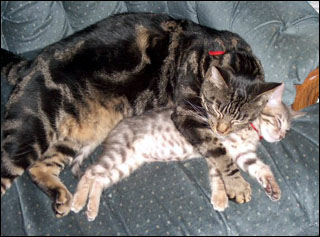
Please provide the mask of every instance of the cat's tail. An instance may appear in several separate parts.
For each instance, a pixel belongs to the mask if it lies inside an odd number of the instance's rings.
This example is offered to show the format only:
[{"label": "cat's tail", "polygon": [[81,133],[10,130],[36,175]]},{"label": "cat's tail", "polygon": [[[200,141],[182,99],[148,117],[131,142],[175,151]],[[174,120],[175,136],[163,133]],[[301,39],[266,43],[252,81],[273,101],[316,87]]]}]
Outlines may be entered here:
[{"label": "cat's tail", "polygon": [[27,61],[25,60],[21,57],[10,52],[6,50],[1,48],[1,75],[2,73],[10,84],[14,85],[18,83],[19,78],[15,72],[17,72],[26,65]]}]

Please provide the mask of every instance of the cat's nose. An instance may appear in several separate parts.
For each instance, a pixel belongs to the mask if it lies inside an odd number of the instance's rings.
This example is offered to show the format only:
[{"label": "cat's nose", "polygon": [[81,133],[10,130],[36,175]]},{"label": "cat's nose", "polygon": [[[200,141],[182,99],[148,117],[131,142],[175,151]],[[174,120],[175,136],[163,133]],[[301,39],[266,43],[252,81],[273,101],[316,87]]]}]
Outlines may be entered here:
[{"label": "cat's nose", "polygon": [[219,122],[217,126],[217,132],[221,134],[227,134],[229,126],[227,123]]},{"label": "cat's nose", "polygon": [[285,134],[280,134],[279,137],[280,141],[281,140],[285,138]]}]

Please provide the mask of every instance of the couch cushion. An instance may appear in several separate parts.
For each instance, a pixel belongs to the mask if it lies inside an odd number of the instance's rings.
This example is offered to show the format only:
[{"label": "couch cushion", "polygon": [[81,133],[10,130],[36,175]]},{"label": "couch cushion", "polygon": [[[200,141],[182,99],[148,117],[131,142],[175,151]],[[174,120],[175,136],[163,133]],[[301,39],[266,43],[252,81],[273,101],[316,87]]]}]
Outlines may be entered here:
[{"label": "couch cushion", "polygon": [[284,95],[284,100],[286,104],[290,105],[294,102],[295,94],[295,89],[294,84],[302,84],[307,75],[319,65],[319,14],[306,2],[258,2],[254,1],[248,2],[228,1],[230,2],[198,2],[196,7],[198,19],[200,24],[215,28],[228,30],[237,33],[247,41],[252,47],[254,52],[261,61],[265,71],[266,81],[285,82],[286,88]]},{"label": "couch cushion", "polygon": [[[205,161],[201,159],[180,163],[155,163],[144,166],[127,179],[108,189],[102,195],[100,213],[95,222],[88,223],[83,211],[79,214],[72,213],[62,219],[55,219],[51,209],[51,201],[30,180],[26,174],[16,181],[11,188],[1,200],[1,235],[229,235],[319,235],[319,104],[304,109],[309,114],[296,121],[284,141],[276,144],[270,144],[263,142],[259,149],[260,156],[273,170],[283,192],[282,199],[278,202],[271,202],[256,182],[246,176],[253,189],[253,199],[247,204],[239,205],[231,202],[229,208],[223,213],[214,211],[210,203],[210,192]],[[285,81],[287,85],[286,99],[288,104],[292,103],[294,97],[293,84],[302,81],[310,69],[318,65],[319,31],[318,15],[305,3],[255,2],[142,2],[125,2],[129,11],[148,11],[168,13],[177,18],[185,17],[201,24],[220,29],[228,29],[240,34],[252,45],[254,51],[261,60],[266,72],[266,81]],[[108,3],[91,3],[87,6],[82,2],[69,3],[70,9],[60,2],[1,2],[1,22],[2,26],[1,46],[5,47],[9,40],[13,45],[7,45],[11,51],[22,52],[41,48],[99,19],[92,11]],[[77,181],[67,169],[62,175],[62,180],[74,193]],[[1,120],[3,116],[3,109],[10,90],[5,81],[1,79]],[[110,9],[105,7],[106,11],[124,11],[123,5],[110,4]],[[86,164],[92,163],[99,152],[98,150]],[[73,17],[73,23],[68,19],[67,14]],[[73,10],[79,3],[79,12]],[[27,35],[21,34],[26,26]],[[101,16],[107,12],[100,12]],[[87,20],[81,22],[82,17]]]},{"label": "couch cushion", "polygon": [[42,48],[59,40],[74,32],[71,27],[65,13],[62,3],[58,1],[44,1],[46,2],[38,1],[1,1],[1,47],[7,49],[12,52],[19,54]]},{"label": "couch cushion", "polygon": [[68,19],[71,26],[74,31],[78,31],[105,18],[109,16],[117,13],[126,12],[127,10],[126,4],[122,1],[63,1],[63,5]]},{"label": "couch cushion", "polygon": [[[98,217],[94,222],[87,222],[84,211],[78,214],[72,213],[61,219],[56,219],[51,208],[51,200],[33,184],[26,174],[16,180],[1,200],[1,235],[142,235],[315,235],[319,233],[319,103],[305,109],[307,115],[292,122],[292,127],[285,139],[278,143],[270,144],[262,141],[258,151],[259,156],[273,171],[282,191],[281,201],[272,202],[257,183],[247,175],[243,174],[246,180],[250,182],[252,189],[252,200],[248,203],[242,205],[230,202],[227,210],[221,213],[214,211],[210,202],[210,192],[207,167],[203,158],[182,162],[154,163],[145,165],[136,171],[128,178],[109,188],[103,192]],[[6,80],[1,78],[1,120],[3,119],[4,107],[11,89]],[[78,180],[72,176],[70,170],[66,169],[62,173],[61,178],[67,187],[74,193]],[[98,148],[82,167],[82,171],[95,161],[102,150]]]},{"label": "couch cushion", "polygon": [[151,2],[138,1],[104,2],[69,1],[61,2],[1,2],[1,22],[3,30],[1,37],[1,47],[16,53],[23,53],[42,48],[92,24],[112,14],[123,12],[143,12],[166,13],[178,19],[185,18],[209,27],[233,31],[243,37],[252,47],[254,52],[262,62],[265,72],[267,81],[285,82],[286,88],[284,95],[285,104],[293,104],[295,96],[295,84],[302,84],[307,75],[319,65],[319,14],[306,2],[238,2],[234,1],[228,2],[196,2],[192,1],[182,2],[163,1]]},{"label": "couch cushion", "polygon": [[[319,235],[319,104],[304,109],[309,114],[295,121],[291,129],[284,140],[275,144],[269,144],[263,141],[259,149],[259,155],[266,164],[270,165],[281,188],[282,192],[281,200],[273,203],[265,194],[257,182],[245,175],[245,179],[250,182],[252,189],[252,199],[249,203],[243,204],[229,203],[229,208],[222,212],[214,211],[210,202],[210,194],[207,164],[202,158],[183,162],[157,163],[147,164],[136,171],[130,177],[107,189],[102,194],[98,216],[94,222],[87,222],[84,210],[78,214],[72,213],[61,219],[56,219],[51,208],[51,200],[31,182],[26,174],[16,181],[1,200],[1,235],[137,235],[141,236],[148,235],[195,235],[291,235]],[[69,170],[65,170],[60,177],[73,193],[77,184],[77,179],[73,178]],[[85,166],[91,165],[99,152],[99,149],[88,161]]]}]

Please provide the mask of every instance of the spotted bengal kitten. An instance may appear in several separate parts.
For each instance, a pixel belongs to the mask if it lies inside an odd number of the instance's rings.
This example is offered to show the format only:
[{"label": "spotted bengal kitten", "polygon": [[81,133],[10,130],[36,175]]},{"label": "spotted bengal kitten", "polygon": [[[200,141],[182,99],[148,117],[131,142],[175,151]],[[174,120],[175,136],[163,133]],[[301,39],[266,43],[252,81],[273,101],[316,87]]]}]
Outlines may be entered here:
[{"label": "spotted bengal kitten", "polygon": [[[87,169],[84,175],[79,182],[74,196],[72,210],[77,213],[84,207],[88,198],[87,213],[88,221],[93,221],[97,216],[101,194],[103,190],[118,182],[129,175],[135,170],[145,163],[156,162],[182,161],[201,156],[197,150],[179,133],[170,118],[174,110],[168,109],[161,111],[153,111],[140,116],[124,119],[110,133],[104,145],[104,152],[96,163]],[[293,111],[281,102],[284,85],[283,83],[273,93],[269,101],[259,117],[253,121],[253,125],[228,135],[218,137],[227,150],[227,155],[219,156],[215,159],[206,159],[209,169],[209,179],[212,193],[211,199],[214,209],[222,212],[228,205],[228,196],[235,199],[239,202],[248,202],[251,197],[251,190],[249,185],[240,174],[237,166],[259,182],[271,200],[276,201],[280,199],[281,191],[269,167],[262,162],[257,156],[256,151],[261,135],[269,142],[276,142],[281,140],[290,126],[291,119],[298,117],[305,113]],[[210,174],[211,166],[217,167],[224,182],[221,186],[216,186],[216,173]],[[203,122],[208,124],[208,118],[204,117]],[[233,160],[228,159],[229,155]]]},{"label": "spotted bengal kitten", "polygon": [[[254,55],[249,45],[238,35],[230,32],[211,29],[186,20],[176,20],[166,15],[146,13],[125,13],[112,16],[46,48],[32,61],[22,61],[6,52],[1,51],[1,66],[9,81],[17,83],[6,106],[5,120],[2,131],[1,156],[1,197],[16,179],[27,169],[32,180],[53,199],[53,207],[57,217],[62,217],[70,211],[72,195],[59,178],[60,171],[72,162],[75,156],[84,158],[104,140],[108,134],[123,118],[143,114],[145,111],[173,106],[172,120],[179,131],[186,139],[203,157],[210,158],[225,155],[226,151],[222,144],[218,142],[215,133],[227,134],[245,127],[258,116],[265,105],[272,90],[280,84],[264,82],[264,73],[260,62]],[[205,124],[192,106],[197,106],[208,114],[210,128]],[[224,55],[209,55],[209,51],[224,51]]]}]

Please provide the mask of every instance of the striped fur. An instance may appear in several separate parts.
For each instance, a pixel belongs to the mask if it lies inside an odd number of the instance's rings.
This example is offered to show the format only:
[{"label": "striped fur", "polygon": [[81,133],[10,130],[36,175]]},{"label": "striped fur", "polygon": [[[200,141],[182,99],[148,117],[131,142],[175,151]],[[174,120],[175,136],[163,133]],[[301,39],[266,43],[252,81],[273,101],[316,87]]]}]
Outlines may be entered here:
[{"label": "striped fur", "polygon": [[[185,20],[175,20],[166,15],[141,13],[126,13],[113,16],[46,48],[32,61],[24,61],[13,57],[16,67],[5,60],[4,72],[12,82],[17,83],[6,106],[5,122],[3,126],[1,150],[1,196],[9,188],[14,179],[19,177],[27,168],[33,181],[53,199],[57,217],[65,216],[69,211],[71,195],[58,177],[63,168],[74,161],[74,156],[80,156],[74,169],[75,172],[84,158],[105,139],[111,129],[124,118],[134,115],[139,115],[152,108],[163,108],[174,104],[175,110],[171,117],[175,125],[187,140],[204,156],[209,158],[213,155],[225,155],[225,149],[219,145],[213,144],[211,128],[203,124],[203,117],[199,116],[199,112],[210,118],[212,128],[226,133],[239,129],[257,117],[267,100],[265,93],[275,87],[277,83],[265,83],[262,67],[258,59],[253,55],[249,45],[237,35],[230,32],[210,29]],[[209,50],[225,50],[226,54],[218,57],[208,55]],[[216,120],[217,115],[210,110],[217,111],[225,117]],[[246,118],[239,112],[248,110]],[[237,118],[239,125],[232,123]],[[190,102],[197,107],[193,107],[185,101]],[[222,78],[215,69],[225,76]]]},{"label": "striped fur", "polygon": [[[79,183],[74,198],[72,210],[78,212],[83,208],[86,202],[89,198],[87,214],[89,220],[94,220],[98,212],[99,203],[102,191],[114,184],[127,177],[144,164],[152,162],[159,162],[182,161],[201,156],[199,152],[179,133],[170,119],[173,109],[167,109],[160,111],[154,111],[148,112],[142,115],[124,119],[110,132],[108,137],[104,143],[104,152],[96,163],[87,169]],[[228,206],[228,195],[240,202],[246,202],[250,200],[251,191],[248,183],[243,179],[235,165],[229,157],[218,154],[218,159],[207,159],[209,174],[210,186],[212,190],[211,201],[215,210],[222,211]]]},{"label": "striped fur", "polygon": [[281,196],[281,191],[269,166],[263,163],[258,157],[256,151],[261,136],[269,142],[277,142],[284,138],[286,131],[290,129],[291,120],[304,115],[304,112],[293,111],[282,102],[282,97],[284,89],[284,84],[282,84],[276,88],[271,95],[268,102],[258,118],[252,122],[257,131],[254,130],[251,126],[226,136],[218,136],[222,143],[227,149],[230,156],[240,169],[247,173],[256,180],[264,189],[269,198],[274,201],[278,201]]},{"label": "striped fur", "polygon": [[[168,109],[161,111],[153,111],[140,116],[125,119],[119,123],[115,129],[111,131],[106,141],[103,154],[95,164],[88,168],[78,184],[74,198],[72,208],[73,212],[78,212],[85,206],[88,198],[87,211],[88,221],[93,221],[98,213],[100,199],[102,191],[130,175],[134,171],[146,163],[158,161],[162,162],[181,161],[201,156],[196,149],[179,133],[170,119],[173,109]],[[251,198],[251,191],[250,186],[242,177],[237,166],[259,182],[271,200],[276,201],[281,198],[281,191],[269,167],[257,157],[256,151],[261,135],[251,127],[251,125],[243,129],[226,136],[219,136],[220,140],[227,150],[227,154],[222,156],[218,153],[214,159],[206,159],[209,171],[209,177],[211,192],[211,201],[215,210],[222,211],[228,206],[228,197],[234,199],[239,203],[249,202]],[[290,127],[291,120],[304,114],[300,112],[295,112],[291,110],[281,102],[284,86],[283,84],[274,91],[261,115],[253,122],[258,131],[262,131],[262,135],[272,134],[268,140],[270,142],[276,142],[283,138],[285,133]]]}]

